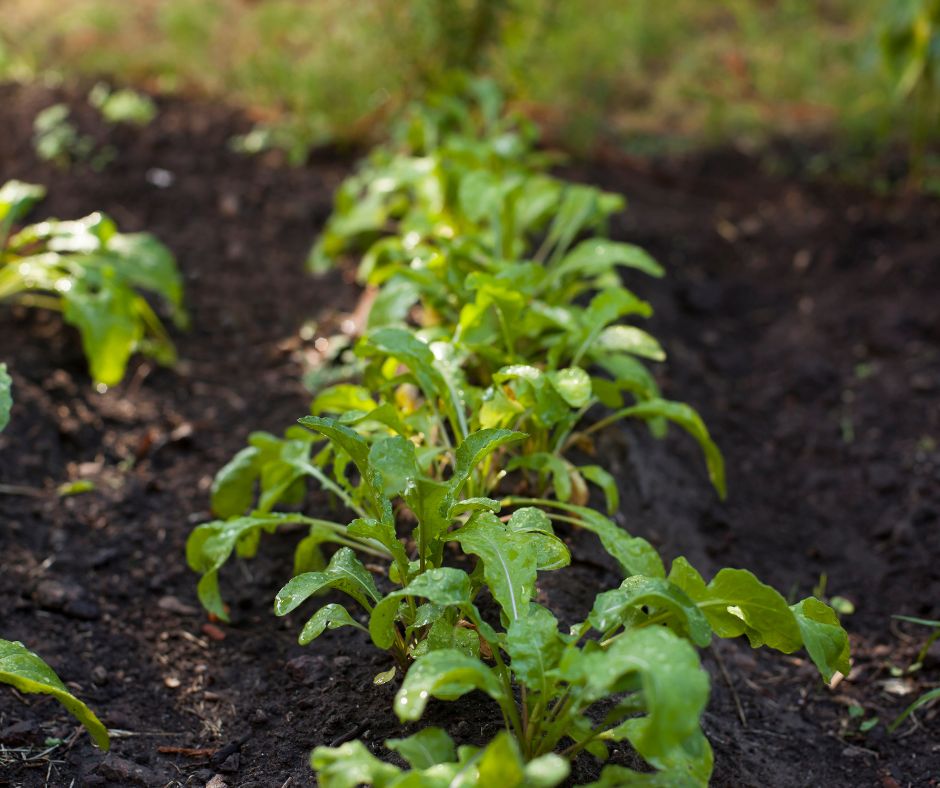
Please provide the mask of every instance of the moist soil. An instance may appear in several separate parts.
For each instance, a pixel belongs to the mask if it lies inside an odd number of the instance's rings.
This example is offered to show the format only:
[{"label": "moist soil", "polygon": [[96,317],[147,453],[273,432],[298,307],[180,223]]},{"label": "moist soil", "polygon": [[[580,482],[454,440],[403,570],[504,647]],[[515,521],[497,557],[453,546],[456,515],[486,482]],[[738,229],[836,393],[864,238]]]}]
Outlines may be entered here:
[{"label": "moist soil", "polygon": [[[76,333],[51,312],[0,305],[0,358],[13,369],[15,406],[0,445],[0,495],[0,637],[22,641],[42,655],[114,732],[112,750],[104,755],[51,699],[0,691],[0,785],[107,786],[219,785],[263,787],[313,784],[307,761],[311,747],[361,737],[379,754],[384,739],[407,733],[390,712],[396,681],[376,688],[371,679],[389,665],[358,633],[328,632],[309,648],[296,645],[301,617],[274,618],[270,602],[289,572],[294,535],[266,538],[258,558],[229,566],[222,579],[233,623],[211,623],[199,607],[183,547],[191,527],[207,519],[210,478],[255,429],[278,432],[308,411],[302,372],[317,356],[316,339],[333,333],[354,312],[359,294],[348,269],[314,280],[303,268],[308,247],[329,213],[332,192],[353,165],[351,157],[328,151],[293,169],[276,152],[248,158],[229,151],[228,138],[251,127],[236,110],[199,101],[161,100],[159,117],[145,129],[103,127],[78,94],[0,85],[0,182],[13,178],[46,184],[50,193],[32,217],[74,218],[103,209],[126,231],[149,230],[171,247],[184,274],[192,328],[175,336],[181,361],[173,370],[135,359],[123,384],[100,393],[90,383]],[[937,711],[924,708],[891,735],[884,725],[940,678],[940,652],[931,649],[920,671],[907,672],[928,630],[892,620],[893,613],[940,618],[940,206],[904,194],[887,200],[834,184],[769,174],[759,158],[725,150],[654,162],[621,157],[570,167],[566,175],[627,195],[631,207],[612,227],[613,236],[644,245],[668,267],[666,279],[630,283],[657,308],[651,327],[670,355],[658,373],[666,395],[696,405],[725,452],[730,476],[727,502],[714,498],[695,447],[681,434],[656,442],[640,427],[605,431],[596,452],[621,485],[620,524],[650,539],[668,559],[684,553],[708,576],[723,565],[748,568],[795,600],[817,588],[852,601],[853,672],[832,688],[822,684],[805,654],[784,655],[725,640],[703,654],[713,693],[702,723],[715,751],[715,786],[922,786],[940,783]],[[59,99],[70,103],[81,130],[115,147],[116,156],[102,172],[82,163],[65,170],[37,161],[30,141],[35,113]],[[539,592],[565,622],[585,616],[595,593],[619,583],[613,566],[587,534],[570,533],[574,566],[540,580]],[[433,703],[426,718],[463,742],[481,744],[498,729],[496,709],[484,698],[460,704]],[[81,478],[95,482],[94,492],[60,499],[57,486]],[[574,765],[573,780],[588,781],[599,769],[586,755]],[[307,510],[322,513],[330,504],[312,493]]]}]

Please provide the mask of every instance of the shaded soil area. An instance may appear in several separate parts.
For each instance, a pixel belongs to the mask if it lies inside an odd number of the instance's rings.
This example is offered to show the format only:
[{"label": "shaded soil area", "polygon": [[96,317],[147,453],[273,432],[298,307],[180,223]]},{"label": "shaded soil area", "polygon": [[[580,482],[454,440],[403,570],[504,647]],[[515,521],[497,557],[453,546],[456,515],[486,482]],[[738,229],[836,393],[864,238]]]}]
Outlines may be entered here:
[{"label": "shaded soil area", "polygon": [[[302,263],[350,161],[323,154],[302,168],[288,169],[276,154],[247,159],[228,151],[227,139],[250,124],[232,109],[177,100],[161,101],[159,118],[144,130],[106,129],[76,101],[74,110],[83,129],[116,146],[117,158],[101,173],[80,164],[65,172],[37,162],[29,140],[34,113],[63,97],[34,87],[0,86],[0,182],[13,177],[48,185],[50,194],[33,215],[76,218],[100,208],[127,230],[151,230],[173,249],[185,276],[193,329],[176,337],[182,362],[173,371],[135,360],[123,384],[101,394],[90,386],[76,334],[52,314],[0,306],[0,358],[13,368],[15,402],[10,425],[0,437],[0,481],[20,494],[0,494],[0,637],[21,640],[44,657],[115,733],[111,754],[98,752],[52,700],[0,691],[0,785],[203,785],[218,773],[229,786],[311,785],[307,756],[313,746],[361,736],[379,752],[383,739],[403,733],[390,710],[395,684],[374,688],[371,678],[388,665],[358,634],[327,633],[310,648],[295,644],[301,617],[274,618],[269,604],[290,568],[292,536],[267,539],[258,559],[231,566],[222,580],[234,613],[232,625],[211,624],[200,610],[182,548],[192,526],[206,519],[210,477],[256,428],[278,431],[307,411],[309,396],[299,380],[321,337],[356,308],[357,289],[341,271],[314,281]],[[720,152],[655,163],[621,159],[571,168],[569,175],[626,194],[631,205],[613,233],[651,249],[670,269],[666,280],[634,284],[658,309],[651,326],[671,355],[659,373],[666,394],[698,406],[727,455],[731,491],[726,504],[714,500],[695,449],[679,434],[657,443],[640,430],[609,431],[598,448],[622,489],[621,523],[653,541],[670,558],[684,553],[708,574],[723,566],[746,567],[793,598],[809,594],[825,575],[827,594],[845,596],[857,609],[846,621],[854,646],[854,671],[833,689],[823,686],[804,654],[780,655],[725,641],[702,656],[713,677],[713,695],[703,723],[716,753],[716,786],[920,786],[940,783],[939,721],[928,708],[890,736],[883,725],[940,678],[940,651],[930,651],[921,671],[907,673],[926,631],[891,620],[891,614],[940,617],[940,207],[917,198],[880,200],[836,186],[797,182],[766,175],[755,158]],[[569,621],[586,613],[595,594],[619,580],[592,540],[572,533],[573,567],[540,582],[540,593]],[[480,743],[496,731],[495,708],[477,700],[459,707],[433,704],[428,717],[464,742]],[[55,487],[77,478],[95,481],[93,493],[59,499]],[[576,763],[575,778],[585,781],[598,770],[589,759]],[[863,734],[860,722],[880,720]]]}]

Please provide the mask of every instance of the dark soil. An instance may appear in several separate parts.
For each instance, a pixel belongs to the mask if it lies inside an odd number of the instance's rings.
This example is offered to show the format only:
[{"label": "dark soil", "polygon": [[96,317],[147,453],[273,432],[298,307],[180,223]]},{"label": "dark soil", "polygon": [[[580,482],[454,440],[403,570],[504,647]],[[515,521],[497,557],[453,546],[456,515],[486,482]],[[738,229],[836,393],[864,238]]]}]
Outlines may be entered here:
[{"label": "dark soil", "polygon": [[[206,626],[182,552],[188,531],[206,518],[210,477],[256,428],[278,431],[306,412],[309,397],[299,380],[314,343],[355,307],[358,290],[339,273],[315,281],[302,263],[350,161],[322,155],[303,168],[287,169],[276,154],[247,159],[227,151],[227,138],[250,125],[237,112],[212,105],[163,100],[159,118],[144,130],[106,130],[74,101],[81,124],[117,149],[116,161],[100,173],[80,164],[65,172],[37,162],[30,144],[32,117],[60,96],[36,88],[0,87],[0,183],[12,177],[46,184],[51,192],[34,215],[74,218],[100,208],[127,230],[150,230],[173,249],[185,274],[193,328],[176,337],[182,362],[173,371],[136,361],[122,386],[97,394],[89,382],[76,334],[51,314],[0,307],[0,358],[12,367],[16,400],[10,425],[0,438],[0,484],[32,488],[0,497],[0,637],[21,640],[41,654],[114,731],[112,753],[103,755],[52,700],[0,691],[0,785],[203,785],[217,773],[232,787],[312,784],[306,756],[313,746],[359,736],[374,745],[403,731],[390,711],[395,684],[374,688],[371,677],[388,666],[359,636],[329,632],[308,649],[295,644],[300,617],[274,618],[269,604],[289,568],[291,536],[268,539],[258,559],[231,567],[224,579],[234,624]],[[623,487],[622,523],[672,556],[685,553],[708,574],[725,565],[746,567],[791,597],[809,594],[825,574],[827,593],[852,600],[853,673],[832,689],[822,685],[805,654],[780,655],[725,641],[703,657],[714,681],[704,725],[716,752],[716,786],[920,786],[940,783],[936,712],[923,710],[891,736],[883,725],[939,679],[940,653],[933,651],[919,673],[892,675],[912,663],[926,630],[891,621],[894,613],[940,618],[940,207],[918,198],[882,200],[834,185],[807,184],[765,175],[757,159],[724,151],[654,164],[621,159],[572,169],[571,175],[628,195],[632,206],[614,233],[647,247],[669,266],[668,279],[635,284],[658,308],[652,327],[671,355],[661,374],[665,392],[699,407],[726,454],[731,487],[726,505],[714,500],[695,449],[679,434],[657,443],[638,430],[614,431],[599,448]],[[574,539],[575,564],[564,577],[546,575],[540,589],[564,618],[584,615],[595,593],[618,581],[595,545],[581,535]],[[494,710],[483,701],[460,706],[435,704],[428,716],[462,741],[480,743],[495,731]],[[82,477],[97,483],[93,493],[59,500],[56,486]],[[881,723],[863,735],[853,705]],[[597,768],[587,760],[576,765],[576,778],[587,779]],[[166,188],[153,186],[155,168],[173,174]]]}]

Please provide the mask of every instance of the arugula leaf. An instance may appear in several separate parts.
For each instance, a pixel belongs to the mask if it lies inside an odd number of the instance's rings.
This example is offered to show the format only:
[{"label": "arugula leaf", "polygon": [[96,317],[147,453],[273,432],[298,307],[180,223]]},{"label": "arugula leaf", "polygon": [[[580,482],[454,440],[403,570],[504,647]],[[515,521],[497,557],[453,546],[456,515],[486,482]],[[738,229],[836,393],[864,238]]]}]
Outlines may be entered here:
[{"label": "arugula leaf", "polygon": [[750,571],[727,568],[720,570],[707,586],[694,568],[683,558],[678,558],[673,564],[668,580],[683,590],[700,608],[718,637],[729,638],[746,635],[752,647],[757,648],[763,645],[788,653],[800,648],[803,643],[799,626],[793,613],[783,597],[774,589],[762,583]]},{"label": "arugula leaf", "polygon": [[464,552],[478,556],[482,561],[485,580],[493,596],[509,620],[515,621],[526,616],[528,612],[528,603],[533,594],[538,564],[537,556],[528,546],[526,537],[512,531],[496,518],[491,515],[474,519],[453,534],[453,538],[459,543]]},{"label": "arugula leaf", "polygon": [[398,609],[403,599],[410,597],[426,598],[432,603],[441,607],[453,606],[464,610],[471,605],[471,585],[469,576],[461,570],[447,567],[441,567],[428,570],[419,575],[404,588],[390,593],[380,600],[370,614],[369,631],[375,645],[382,649],[387,649],[392,646]]},{"label": "arugula leaf", "polygon": [[559,635],[557,621],[550,611],[541,607],[534,607],[527,617],[518,619],[511,623],[507,632],[506,649],[512,661],[512,669],[515,679],[532,691],[548,697],[556,681],[557,667],[561,657],[564,643]]},{"label": "arugula leaf", "polygon": [[386,740],[385,744],[387,748],[397,753],[408,762],[413,769],[427,769],[437,764],[457,761],[457,755],[456,748],[451,738],[443,729],[436,727],[428,727],[409,737]]},{"label": "arugula leaf", "polygon": [[829,682],[837,671],[847,676],[850,671],[850,646],[848,637],[835,612],[828,606],[813,597],[809,597],[790,607],[799,626],[804,646],[826,682]]},{"label": "arugula leaf", "polygon": [[381,598],[372,576],[357,558],[354,551],[347,547],[341,547],[333,556],[324,572],[310,572],[299,575],[287,583],[277,594],[274,605],[275,615],[282,616],[288,614],[313,595],[327,589],[334,588],[342,591],[357,601],[369,612]]},{"label": "arugula leaf", "polygon": [[9,684],[22,693],[38,693],[50,695],[65,707],[88,731],[97,746],[104,750],[108,750],[110,745],[108,731],[88,706],[74,696],[51,668],[37,655],[29,650],[19,642],[0,639],[0,682]]},{"label": "arugula leaf", "polygon": [[253,485],[259,475],[258,461],[261,453],[257,447],[249,446],[239,451],[215,476],[210,491],[212,513],[221,518],[238,517],[251,507],[254,497]]},{"label": "arugula leaf", "polygon": [[703,613],[681,589],[662,578],[635,575],[624,580],[618,589],[601,593],[596,597],[593,609],[588,620],[594,628],[603,633],[629,622],[631,626],[642,625],[648,621],[665,622],[701,648],[710,644],[712,632],[708,619]]},{"label": "arugula leaf", "polygon": [[377,759],[361,741],[355,740],[335,748],[325,747],[317,747],[311,755],[311,766],[317,771],[317,782],[323,788],[356,788],[361,785],[390,786],[392,781],[402,773],[400,768]]},{"label": "arugula leaf", "polygon": [[[10,226],[19,221],[40,201],[44,198],[46,191],[44,186],[22,182],[17,180],[6,181],[0,189],[0,226],[4,231],[0,235],[5,243]],[[4,244],[0,242],[0,251]]]},{"label": "arugula leaf", "polygon": [[455,700],[473,690],[482,691],[501,704],[507,701],[505,691],[495,672],[479,660],[454,650],[435,650],[421,657],[411,666],[395,699],[395,712],[402,722],[415,721],[421,717],[430,697],[446,700]]},{"label": "arugula leaf", "polygon": [[614,733],[614,738],[626,737],[637,751],[646,759],[668,758],[684,750],[685,742],[699,731],[699,719],[705,707],[709,692],[708,674],[700,667],[698,655],[689,643],[662,627],[628,631],[605,651],[583,655],[579,668],[587,682],[585,691],[589,697],[600,699],[621,685],[624,676],[634,674],[639,678],[647,714],[643,717],[627,719]]},{"label": "arugula leaf", "polygon": [[305,625],[298,639],[299,645],[307,645],[322,634],[327,629],[335,629],[345,626],[351,626],[366,631],[368,630],[355,620],[342,605],[331,603],[318,610]]}]

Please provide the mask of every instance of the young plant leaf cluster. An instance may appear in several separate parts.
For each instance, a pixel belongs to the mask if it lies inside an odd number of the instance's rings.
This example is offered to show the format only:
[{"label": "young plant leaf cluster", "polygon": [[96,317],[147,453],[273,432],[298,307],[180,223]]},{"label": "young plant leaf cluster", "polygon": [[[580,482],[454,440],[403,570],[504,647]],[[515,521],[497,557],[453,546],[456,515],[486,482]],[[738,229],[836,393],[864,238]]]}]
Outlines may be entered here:
[{"label": "young plant leaf cluster", "polygon": [[130,355],[139,351],[166,365],[175,362],[175,348],[163,324],[140,290],[160,295],[170,308],[173,321],[182,328],[188,322],[182,301],[182,280],[170,251],[153,236],[146,233],[121,234],[112,220],[100,212],[75,221],[48,220],[16,229],[19,222],[46,193],[43,187],[10,180],[0,190],[0,299],[61,311],[65,321],[78,329],[94,382],[111,386],[122,380]]},{"label": "young plant leaf cluster", "polygon": [[[275,597],[275,613],[287,616],[326,591],[340,591],[350,602],[322,604],[304,624],[299,641],[308,644],[328,629],[356,627],[395,662],[376,682],[405,674],[393,708],[404,724],[419,721],[430,698],[454,701],[475,690],[490,696],[506,727],[485,749],[458,747],[436,727],[386,744],[412,766],[409,772],[376,759],[360,742],[315,749],[312,761],[323,786],[559,785],[568,775],[568,761],[584,752],[604,761],[611,745],[629,745],[654,772],[607,766],[596,785],[704,785],[711,774],[712,754],[699,722],[710,688],[696,652],[715,637],[738,637],[788,653],[805,647],[825,679],[848,670],[848,640],[833,610],[811,596],[793,605],[745,570],[721,569],[709,583],[682,557],[667,570],[654,548],[589,506],[589,482],[601,488],[610,512],[618,508],[616,480],[599,464],[577,464],[575,448],[590,448],[594,433],[624,418],[640,418],[658,435],[669,422],[679,425],[700,443],[712,483],[724,495],[723,459],[699,416],[689,406],[663,399],[645,362],[665,356],[653,336],[622,320],[650,315],[650,307],[621,283],[622,270],[661,275],[660,267],[638,248],[596,236],[621,199],[547,175],[530,133],[505,118],[487,85],[472,83],[471,102],[433,100],[405,127],[406,148],[380,149],[339,192],[336,211],[312,256],[320,268],[339,255],[361,250],[360,277],[376,291],[368,329],[356,345],[360,377],[320,391],[307,415],[281,439],[261,432],[218,473],[212,489],[212,509],[221,519],[196,527],[187,546],[188,562],[200,574],[199,597],[208,610],[225,619],[218,574],[230,555],[253,556],[262,535],[295,524],[307,530],[295,553],[294,576]],[[598,595],[588,618],[564,632],[550,610],[535,601],[539,572],[564,570],[572,556],[555,529],[573,526],[592,532],[623,570],[623,584]],[[311,478],[352,513],[348,523],[312,518],[300,513]],[[387,570],[364,564],[359,555],[385,559]],[[320,548],[338,544],[329,561]]]}]

